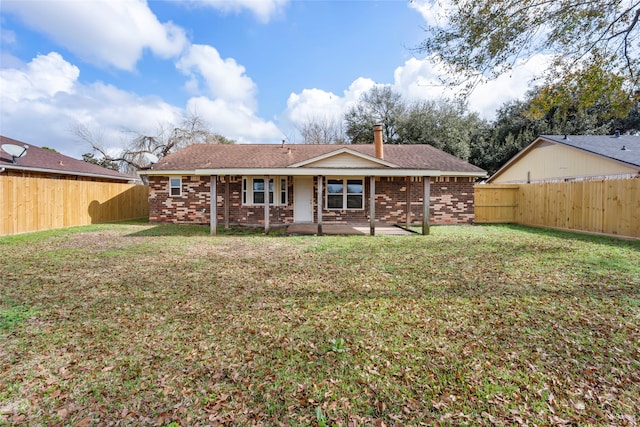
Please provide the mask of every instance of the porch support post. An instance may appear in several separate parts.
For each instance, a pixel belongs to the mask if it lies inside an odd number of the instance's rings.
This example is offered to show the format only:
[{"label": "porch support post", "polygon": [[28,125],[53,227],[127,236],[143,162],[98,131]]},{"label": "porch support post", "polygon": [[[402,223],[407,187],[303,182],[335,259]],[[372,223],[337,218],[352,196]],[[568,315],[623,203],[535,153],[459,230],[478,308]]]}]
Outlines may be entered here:
[{"label": "porch support post", "polygon": [[[269,220],[270,208],[270,184],[269,186],[270,180],[269,175],[264,175],[264,184],[265,188],[264,199],[264,231],[265,235],[268,235],[270,230]],[[275,196],[275,191],[274,192],[274,198]],[[275,190],[275,185],[273,189]]]},{"label": "porch support post", "polygon": [[423,184],[423,192],[424,190],[423,199],[423,210],[422,233],[424,235],[429,235],[430,230],[429,229],[430,202],[430,176],[422,176]]},{"label": "porch support post", "polygon": [[369,202],[370,206],[370,235],[373,236],[375,235],[375,180],[375,176],[369,176],[370,198]]},{"label": "porch support post", "polygon": [[406,177],[406,193],[407,191],[406,198],[406,226],[407,230],[410,227],[411,223],[411,177]]},{"label": "porch support post", "polygon": [[210,178],[210,235],[217,235],[217,175],[211,175]]},{"label": "porch support post", "polygon": [[322,224],[323,200],[323,178],[320,174],[317,177],[317,235],[319,236],[323,235]]},{"label": "porch support post", "polygon": [[224,227],[225,229],[229,229],[229,214],[231,201],[230,200],[230,175],[226,175],[225,177],[225,181],[224,212]]}]

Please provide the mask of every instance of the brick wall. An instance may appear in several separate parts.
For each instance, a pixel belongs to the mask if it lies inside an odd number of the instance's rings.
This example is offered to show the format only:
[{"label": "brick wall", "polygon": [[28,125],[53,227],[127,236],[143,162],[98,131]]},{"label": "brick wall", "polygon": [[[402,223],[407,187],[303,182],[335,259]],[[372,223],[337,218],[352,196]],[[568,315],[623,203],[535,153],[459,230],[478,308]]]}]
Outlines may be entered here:
[{"label": "brick wall", "polygon": [[453,177],[439,177],[431,180],[431,196],[430,196],[431,208],[430,215],[432,224],[457,224],[472,223],[474,218],[474,185],[473,178]]},{"label": "brick wall", "polygon": [[[430,224],[461,224],[473,222],[473,187],[474,183],[472,178],[458,177],[435,177],[430,180]],[[406,224],[407,198],[407,182],[405,177],[382,177],[376,183],[376,220],[387,223],[398,224]],[[410,186],[411,200],[411,223],[421,223],[423,216],[423,190],[422,177],[411,178]]]},{"label": "brick wall", "polygon": [[[149,176],[150,192],[149,201],[151,222],[159,222],[193,224],[209,224],[210,177],[182,176],[182,196],[169,196],[168,177]],[[473,179],[456,177],[431,177],[430,210],[430,224],[454,224],[471,223],[473,219]],[[238,176],[227,177],[219,176],[217,188],[217,211],[219,224],[224,224],[225,202],[227,184],[224,179],[229,179],[229,224],[264,225],[264,208],[260,206],[242,206],[242,178]],[[376,221],[392,224],[406,224],[407,185],[404,177],[383,177],[376,180]],[[369,219],[369,179],[365,178],[364,210],[323,210],[323,222],[338,222],[367,223]],[[293,223],[293,179],[288,177],[288,206],[270,206],[270,224],[286,224]],[[422,220],[423,187],[421,178],[411,178],[411,219],[413,224],[420,224]],[[317,218],[317,190],[314,183],[314,218]]]},{"label": "brick wall", "polygon": [[[210,224],[210,176],[182,176],[182,196],[169,196],[169,177],[150,176],[149,182],[150,190],[149,202],[150,212],[149,218],[151,222],[160,222],[190,224]],[[245,225],[264,225],[264,208],[260,206],[242,206],[242,178],[238,176],[225,177],[221,175],[218,179],[217,188],[217,216],[219,225],[224,223],[226,188],[228,178],[229,198],[229,223]],[[293,223],[292,186],[292,179],[288,179],[288,194],[289,206],[270,206],[269,213],[270,223],[275,224]]]}]

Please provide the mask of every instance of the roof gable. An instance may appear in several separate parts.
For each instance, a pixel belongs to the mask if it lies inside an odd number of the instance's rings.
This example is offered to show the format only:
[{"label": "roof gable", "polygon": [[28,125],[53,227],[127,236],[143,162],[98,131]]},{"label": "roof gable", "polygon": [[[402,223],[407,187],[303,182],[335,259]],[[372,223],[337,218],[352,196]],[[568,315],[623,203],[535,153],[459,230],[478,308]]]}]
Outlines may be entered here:
[{"label": "roof gable", "polygon": [[342,148],[335,151],[326,153],[316,157],[305,160],[289,166],[290,167],[312,167],[333,168],[381,168],[388,167],[397,168],[398,166],[385,160],[374,157],[346,148]]}]

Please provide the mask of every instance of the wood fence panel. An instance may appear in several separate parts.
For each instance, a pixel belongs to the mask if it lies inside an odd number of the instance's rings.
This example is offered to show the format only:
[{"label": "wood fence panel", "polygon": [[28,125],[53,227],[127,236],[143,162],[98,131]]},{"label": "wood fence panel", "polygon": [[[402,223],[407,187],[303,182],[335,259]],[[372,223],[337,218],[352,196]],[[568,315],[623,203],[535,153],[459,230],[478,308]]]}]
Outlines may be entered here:
[{"label": "wood fence panel", "polygon": [[[516,221],[515,214],[515,210],[517,205],[518,189],[518,185],[483,185],[475,185],[474,200],[474,221],[478,223],[510,223]],[[481,191],[477,191],[480,187]]]},{"label": "wood fence panel", "polygon": [[[526,225],[593,232],[640,238],[640,178],[627,179],[590,181],[544,183],[508,185],[484,184],[474,186],[476,207],[475,223],[515,223]],[[505,213],[514,204],[512,217]]]},{"label": "wood fence panel", "polygon": [[62,180],[34,177],[0,176],[0,235],[13,234],[106,222],[148,217],[148,187],[141,185],[74,180]]}]

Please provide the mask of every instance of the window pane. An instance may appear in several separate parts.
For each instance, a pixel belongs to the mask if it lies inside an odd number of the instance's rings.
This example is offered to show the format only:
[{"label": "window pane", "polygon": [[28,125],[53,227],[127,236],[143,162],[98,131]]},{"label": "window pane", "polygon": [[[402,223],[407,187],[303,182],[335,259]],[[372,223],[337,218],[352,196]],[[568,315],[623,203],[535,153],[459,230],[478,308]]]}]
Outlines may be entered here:
[{"label": "window pane", "polygon": [[272,206],[273,204],[273,192],[270,192],[269,195],[269,202]]},{"label": "window pane", "polygon": [[181,178],[170,178],[170,195],[173,196],[177,196],[181,195]]},{"label": "window pane", "polygon": [[253,182],[253,190],[256,191],[264,191],[265,188],[263,179],[254,179]]},{"label": "window pane", "polygon": [[343,207],[343,199],[342,195],[328,195],[327,198],[327,207],[330,209],[342,209]]},{"label": "window pane", "polygon": [[363,192],[363,187],[362,180],[348,180],[347,185],[347,192],[349,193],[362,194]]},{"label": "window pane", "polygon": [[343,181],[341,180],[328,180],[327,183],[327,193],[330,194],[342,194],[343,190]]},{"label": "window pane", "polygon": [[348,195],[347,198],[347,208],[352,209],[360,209],[363,207],[362,202],[362,196],[360,195]]},{"label": "window pane", "polygon": [[264,192],[254,192],[253,195],[253,203],[256,204],[264,204]]}]

